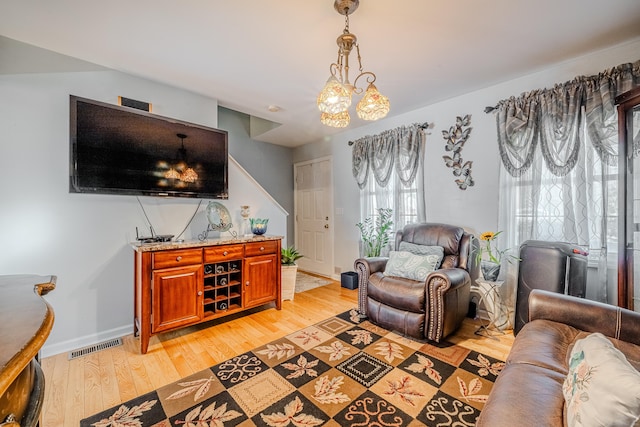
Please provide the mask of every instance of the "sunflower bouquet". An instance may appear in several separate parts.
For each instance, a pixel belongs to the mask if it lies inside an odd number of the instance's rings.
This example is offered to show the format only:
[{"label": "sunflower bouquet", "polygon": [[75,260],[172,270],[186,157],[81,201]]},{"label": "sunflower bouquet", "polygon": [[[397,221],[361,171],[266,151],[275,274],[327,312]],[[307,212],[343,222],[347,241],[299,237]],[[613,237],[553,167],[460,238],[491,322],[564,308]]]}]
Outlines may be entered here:
[{"label": "sunflower bouquet", "polygon": [[[480,237],[481,243],[477,255],[477,261],[478,263],[484,259],[483,255],[487,253],[487,261],[497,264],[501,264],[502,259],[509,250],[510,249],[500,250],[492,244],[497,237],[502,231],[495,232],[489,231],[481,233]],[[508,255],[508,261],[519,260],[516,256]]]}]

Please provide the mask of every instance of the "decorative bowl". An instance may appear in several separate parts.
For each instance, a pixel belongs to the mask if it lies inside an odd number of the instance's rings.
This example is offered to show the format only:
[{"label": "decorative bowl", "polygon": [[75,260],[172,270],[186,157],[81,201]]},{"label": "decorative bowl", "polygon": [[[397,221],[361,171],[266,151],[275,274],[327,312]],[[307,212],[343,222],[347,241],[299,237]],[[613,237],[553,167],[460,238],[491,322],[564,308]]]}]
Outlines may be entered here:
[{"label": "decorative bowl", "polygon": [[266,233],[267,229],[268,219],[252,218],[250,220],[251,229],[253,234],[256,235],[261,235],[265,233]]}]

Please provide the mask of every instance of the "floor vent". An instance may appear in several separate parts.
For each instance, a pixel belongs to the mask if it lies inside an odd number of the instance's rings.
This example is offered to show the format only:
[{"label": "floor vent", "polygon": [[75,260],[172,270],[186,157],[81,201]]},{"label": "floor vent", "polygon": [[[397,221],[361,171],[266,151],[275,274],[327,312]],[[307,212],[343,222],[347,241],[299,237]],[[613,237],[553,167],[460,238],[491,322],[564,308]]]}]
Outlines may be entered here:
[{"label": "floor vent", "polygon": [[119,346],[123,344],[122,338],[118,338],[110,340],[104,342],[89,346],[69,352],[68,360],[72,360],[101,350]]}]

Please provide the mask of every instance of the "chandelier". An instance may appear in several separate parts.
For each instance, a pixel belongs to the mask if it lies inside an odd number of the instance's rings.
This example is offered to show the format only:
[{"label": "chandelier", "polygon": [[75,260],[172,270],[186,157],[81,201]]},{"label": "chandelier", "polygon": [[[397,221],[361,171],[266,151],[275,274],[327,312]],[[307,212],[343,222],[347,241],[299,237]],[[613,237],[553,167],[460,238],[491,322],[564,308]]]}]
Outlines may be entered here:
[{"label": "chandelier", "polygon": [[167,179],[178,179],[183,182],[192,183],[198,180],[198,174],[194,169],[188,166],[186,162],[187,158],[187,153],[184,144],[184,140],[188,136],[180,133],[175,135],[181,139],[181,146],[178,150],[177,159],[178,157],[178,163],[165,173],[164,177]]},{"label": "chandelier", "polygon": [[[367,71],[363,71],[359,47],[356,36],[349,32],[349,15],[355,11],[359,4],[359,0],[335,0],[334,7],[337,12],[345,16],[345,27],[342,34],[337,38],[338,52],[337,62],[330,64],[330,76],[322,90],[318,95],[317,102],[318,107],[321,112],[321,122],[329,126],[342,128],[349,125],[350,119],[348,109],[351,105],[353,93],[359,95],[364,91],[357,86],[358,81],[362,76],[368,84],[363,96],[356,106],[357,115],[362,119],[371,121],[381,119],[388,114],[390,107],[388,98],[379,92],[374,84],[376,77],[374,73]],[[349,56],[354,46],[356,50],[359,69],[359,73],[352,84],[349,79]]]}]

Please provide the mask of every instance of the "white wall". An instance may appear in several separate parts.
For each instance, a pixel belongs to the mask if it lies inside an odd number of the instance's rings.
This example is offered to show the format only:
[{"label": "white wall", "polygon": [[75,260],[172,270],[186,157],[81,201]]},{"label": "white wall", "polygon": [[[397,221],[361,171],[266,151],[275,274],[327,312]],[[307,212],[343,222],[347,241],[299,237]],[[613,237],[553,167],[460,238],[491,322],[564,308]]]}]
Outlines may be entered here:
[{"label": "white wall", "polygon": [[[427,221],[456,224],[476,233],[497,229],[498,219],[498,185],[499,157],[496,139],[496,127],[494,114],[484,114],[484,107],[494,105],[500,100],[532,90],[547,87],[570,80],[579,75],[592,75],[626,62],[633,62],[640,59],[640,38],[627,43],[561,63],[551,68],[537,71],[529,75],[444,101],[398,116],[381,120],[368,126],[346,131],[327,141],[320,141],[297,148],[294,152],[293,162],[300,162],[331,155],[334,160],[334,182],[341,184],[334,189],[335,224],[334,233],[341,238],[335,240],[335,266],[342,271],[353,270],[353,262],[358,256],[359,233],[355,225],[359,220],[359,191],[351,172],[351,148],[348,141],[404,125],[427,122],[435,124],[428,132],[425,154],[425,184]],[[476,185],[463,191],[458,189],[450,169],[445,166],[442,156],[446,154],[441,130],[447,130],[455,124],[456,116],[463,116],[471,113],[471,134],[461,153],[464,160],[473,160],[472,173]],[[388,79],[392,77],[378,76],[382,90],[382,79]]]},{"label": "white wall", "polygon": [[[133,332],[133,252],[128,243],[135,240],[135,228],[146,231],[148,226],[137,200],[132,196],[69,194],[69,94],[116,104],[118,95],[153,103],[153,113],[217,128],[217,100],[113,71],[66,73],[40,73],[0,76],[0,169],[4,176],[0,183],[0,234],[5,242],[0,260],[0,274],[53,274],[58,276],[57,289],[45,297],[53,307],[56,318],[52,332],[42,351],[44,356],[69,350]],[[236,163],[231,162],[229,171],[230,199],[222,202],[230,211],[236,224],[240,225],[239,205],[250,204],[252,216],[269,217],[269,234],[286,236],[286,214]],[[198,206],[197,199],[165,199],[141,197],[141,201],[158,234],[180,234]],[[205,199],[191,227],[185,233],[185,238],[194,238],[206,228]]]}]

